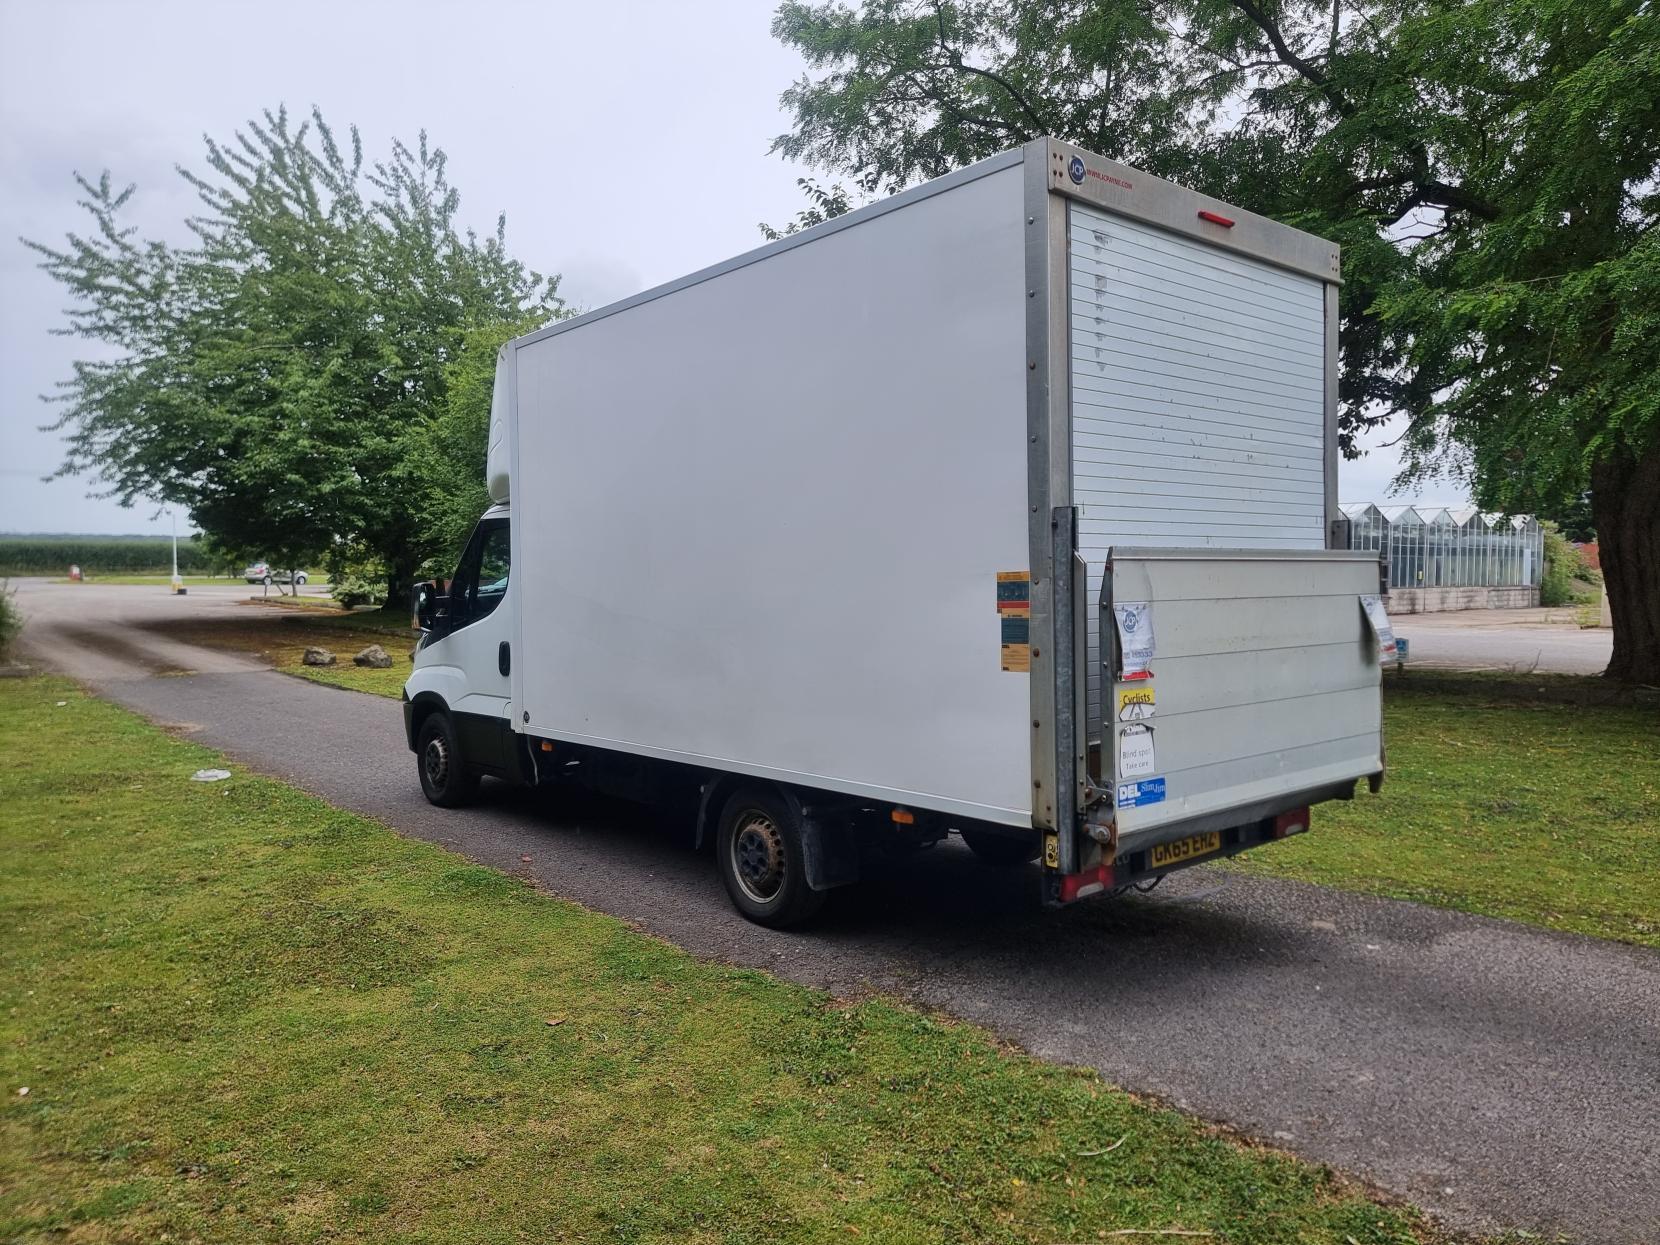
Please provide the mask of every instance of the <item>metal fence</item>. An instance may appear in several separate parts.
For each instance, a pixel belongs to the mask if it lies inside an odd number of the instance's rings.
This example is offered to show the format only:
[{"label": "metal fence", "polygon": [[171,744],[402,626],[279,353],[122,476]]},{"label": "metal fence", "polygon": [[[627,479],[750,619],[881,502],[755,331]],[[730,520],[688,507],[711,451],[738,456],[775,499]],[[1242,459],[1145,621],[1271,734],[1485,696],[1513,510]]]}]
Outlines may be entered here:
[{"label": "metal fence", "polygon": [[1543,533],[1536,517],[1487,514],[1470,507],[1456,509],[1352,503],[1341,506],[1350,523],[1350,548],[1387,552],[1390,588],[1426,588],[1480,586],[1538,586],[1543,568]]}]

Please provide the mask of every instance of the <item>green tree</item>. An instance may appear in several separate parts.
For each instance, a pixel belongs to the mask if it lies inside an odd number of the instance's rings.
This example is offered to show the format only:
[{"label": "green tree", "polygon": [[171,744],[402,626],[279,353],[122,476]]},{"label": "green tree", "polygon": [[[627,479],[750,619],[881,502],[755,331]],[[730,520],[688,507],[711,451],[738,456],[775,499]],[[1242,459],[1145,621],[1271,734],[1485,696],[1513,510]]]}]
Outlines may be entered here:
[{"label": "green tree", "polygon": [[11,649],[22,628],[22,616],[15,603],[15,592],[4,578],[0,578],[0,662],[8,662]]},{"label": "green tree", "polygon": [[774,149],[851,177],[864,194],[882,194],[1048,133],[1330,238],[1344,247],[1340,400],[1345,450],[1361,428],[1404,416],[1407,481],[1450,472],[1467,482],[1484,509],[1554,513],[1589,488],[1616,630],[1610,676],[1660,683],[1660,136],[1660,20],[1643,0],[1582,4],[1559,0],[1193,0],[1156,4],[1140,0],[871,0],[860,7],[790,2],[778,9],[773,32],[803,55],[811,71],[783,95],[795,124]]},{"label": "green tree", "polygon": [[412,478],[425,499],[420,532],[429,561],[426,568],[435,576],[447,577],[453,572],[462,549],[478,519],[490,503],[485,476],[487,443],[496,363],[500,347],[511,338],[532,331],[546,318],[532,315],[522,319],[479,326],[467,331],[457,352],[447,366],[445,399],[440,412],[411,446],[408,462]]},{"label": "green tree", "polygon": [[184,247],[140,238],[121,219],[134,188],[116,192],[108,172],[95,182],[76,176],[95,228],[56,247],[25,240],[72,297],[65,332],[98,345],[97,358],[77,362],[59,397],[68,450],[62,473],[92,471],[125,504],[143,496],[183,505],[221,547],[296,567],[368,552],[387,569],[387,599],[400,600],[424,550],[424,497],[412,486],[408,455],[445,408],[449,370],[468,332],[482,325],[562,314],[556,279],[542,278],[506,254],[503,219],[485,239],[458,229],[459,195],[446,178],[444,155],[422,136],[414,147],[395,141],[388,159],[366,168],[357,131],[343,147],[317,111],[296,127],[282,109],[251,123],[228,144],[207,140],[204,172],[181,169],[205,209],[188,222],[193,241]]},{"label": "green tree", "polygon": [[1540,585],[1540,604],[1546,606],[1558,606],[1574,604],[1594,604],[1598,600],[1593,588],[1601,577],[1587,563],[1580,551],[1555,524],[1547,520],[1542,522],[1543,564]]},{"label": "green tree", "polygon": [[797,178],[797,185],[808,200],[808,205],[781,229],[763,222],[758,225],[764,237],[771,242],[812,227],[849,211],[852,206],[846,189],[838,184],[827,188],[819,186],[812,178]]}]

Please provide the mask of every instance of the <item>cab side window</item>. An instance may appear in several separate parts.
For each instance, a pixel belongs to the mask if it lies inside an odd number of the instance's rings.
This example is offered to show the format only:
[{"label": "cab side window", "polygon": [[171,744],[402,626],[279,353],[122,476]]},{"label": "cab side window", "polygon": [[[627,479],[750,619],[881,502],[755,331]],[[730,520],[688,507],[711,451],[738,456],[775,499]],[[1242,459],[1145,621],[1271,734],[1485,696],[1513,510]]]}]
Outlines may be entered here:
[{"label": "cab side window", "polygon": [[498,520],[481,527],[474,535],[462,559],[450,590],[450,613],[453,627],[462,627],[488,616],[499,604],[507,589],[510,569],[510,526],[507,520]]}]

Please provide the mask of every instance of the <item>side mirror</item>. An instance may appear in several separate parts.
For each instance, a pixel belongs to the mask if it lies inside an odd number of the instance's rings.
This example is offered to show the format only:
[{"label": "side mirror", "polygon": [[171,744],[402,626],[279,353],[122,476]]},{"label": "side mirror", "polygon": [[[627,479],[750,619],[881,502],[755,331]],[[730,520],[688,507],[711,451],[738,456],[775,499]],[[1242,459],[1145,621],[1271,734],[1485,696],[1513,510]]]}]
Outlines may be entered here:
[{"label": "side mirror", "polygon": [[438,604],[440,599],[437,582],[428,581],[417,584],[413,591],[413,605],[414,625],[424,632],[432,632],[439,616]]}]

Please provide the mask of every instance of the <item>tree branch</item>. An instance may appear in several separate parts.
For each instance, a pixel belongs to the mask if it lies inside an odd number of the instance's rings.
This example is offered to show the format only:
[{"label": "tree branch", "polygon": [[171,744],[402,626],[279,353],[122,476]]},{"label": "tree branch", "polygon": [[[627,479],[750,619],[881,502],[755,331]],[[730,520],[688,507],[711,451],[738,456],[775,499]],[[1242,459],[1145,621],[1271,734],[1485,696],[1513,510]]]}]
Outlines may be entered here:
[{"label": "tree branch", "polygon": [[1267,60],[1234,64],[1208,75],[1200,81],[1207,86],[1220,78],[1264,68],[1274,68],[1279,66],[1280,62],[1276,60]]},{"label": "tree branch", "polygon": [[1003,89],[1032,121],[1039,135],[1047,133],[1050,127],[1019,89],[1002,76],[994,71],[965,63],[961,52],[948,46],[943,8],[936,3],[935,10],[938,28],[938,46],[950,65],[958,70],[987,79]]},{"label": "tree branch", "polygon": [[1394,225],[1418,207],[1438,207],[1449,210],[1462,211],[1487,221],[1496,220],[1500,213],[1496,206],[1462,187],[1431,179],[1418,182],[1401,201],[1375,214],[1387,225]]},{"label": "tree branch", "polygon": [[1232,4],[1255,24],[1268,40],[1280,61],[1316,87],[1340,115],[1347,117],[1354,115],[1355,107],[1319,68],[1293,50],[1278,27],[1253,0],[1231,0]]}]

